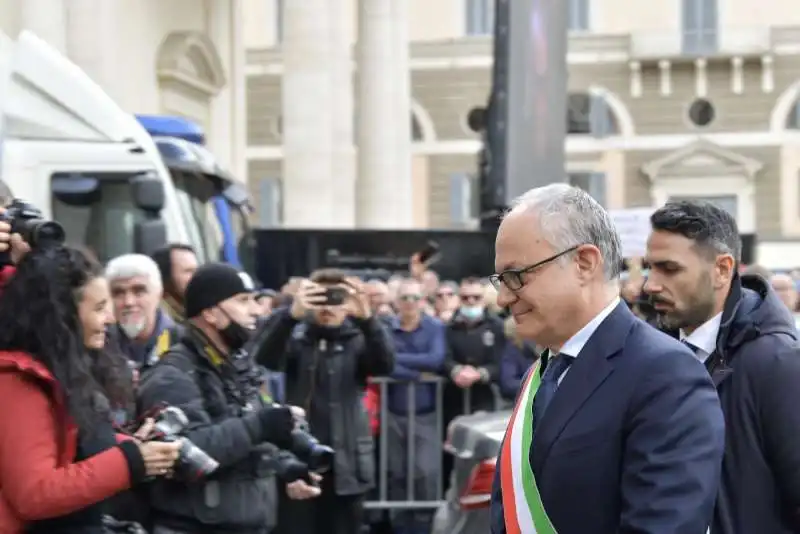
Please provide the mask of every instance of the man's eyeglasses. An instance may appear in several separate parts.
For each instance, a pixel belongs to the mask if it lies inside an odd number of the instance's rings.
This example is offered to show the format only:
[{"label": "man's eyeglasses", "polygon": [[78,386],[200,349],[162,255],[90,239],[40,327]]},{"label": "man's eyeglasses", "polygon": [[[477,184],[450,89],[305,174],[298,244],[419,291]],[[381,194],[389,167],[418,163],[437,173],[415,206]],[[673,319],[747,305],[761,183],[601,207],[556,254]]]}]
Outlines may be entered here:
[{"label": "man's eyeglasses", "polygon": [[489,279],[493,286],[498,290],[503,285],[512,291],[518,291],[525,285],[524,275],[534,271],[578,249],[581,245],[576,245],[532,265],[519,269],[509,269],[497,274],[490,275]]},{"label": "man's eyeglasses", "polygon": [[402,301],[407,302],[417,302],[421,300],[421,295],[401,295],[397,298]]}]

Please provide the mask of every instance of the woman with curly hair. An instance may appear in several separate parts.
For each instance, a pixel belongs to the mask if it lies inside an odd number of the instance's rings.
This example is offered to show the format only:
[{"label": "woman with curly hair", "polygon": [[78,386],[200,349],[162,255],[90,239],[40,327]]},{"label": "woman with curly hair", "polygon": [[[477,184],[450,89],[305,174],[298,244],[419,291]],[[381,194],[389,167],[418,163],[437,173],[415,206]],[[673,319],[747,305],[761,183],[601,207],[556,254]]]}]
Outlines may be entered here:
[{"label": "woman with curly hair", "polygon": [[113,321],[108,284],[104,278],[102,266],[91,256],[72,247],[61,246],[28,252],[22,260],[0,296],[0,434],[0,533],[102,533],[102,501],[149,477],[167,474],[177,458],[179,444],[151,442],[118,438],[111,424],[112,409],[123,407],[130,397],[123,369],[105,353],[106,326]]}]

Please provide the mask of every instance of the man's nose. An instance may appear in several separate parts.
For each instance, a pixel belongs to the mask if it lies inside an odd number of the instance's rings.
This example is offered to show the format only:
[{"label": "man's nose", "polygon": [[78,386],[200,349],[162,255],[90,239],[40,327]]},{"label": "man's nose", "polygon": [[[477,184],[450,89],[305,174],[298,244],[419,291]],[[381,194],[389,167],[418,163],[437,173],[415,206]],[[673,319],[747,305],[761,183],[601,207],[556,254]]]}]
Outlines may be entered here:
[{"label": "man's nose", "polygon": [[662,292],[662,287],[658,280],[651,276],[646,278],[642,288],[643,291],[648,294],[656,294]]},{"label": "man's nose", "polygon": [[501,282],[498,289],[497,298],[496,300],[499,307],[504,308],[508,307],[515,302],[517,298],[516,294],[509,289]]}]

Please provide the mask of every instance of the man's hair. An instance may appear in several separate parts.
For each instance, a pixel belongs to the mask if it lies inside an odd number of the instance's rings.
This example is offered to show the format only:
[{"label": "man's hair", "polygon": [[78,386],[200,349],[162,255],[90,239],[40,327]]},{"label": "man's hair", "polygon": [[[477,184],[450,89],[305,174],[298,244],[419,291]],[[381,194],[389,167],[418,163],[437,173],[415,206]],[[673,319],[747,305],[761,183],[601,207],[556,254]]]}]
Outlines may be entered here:
[{"label": "man's hair", "polygon": [[334,268],[325,268],[316,270],[311,274],[310,279],[312,282],[323,285],[336,285],[344,283],[346,278],[344,271]]},{"label": "man's hair", "polygon": [[714,257],[720,254],[730,254],[738,265],[740,261],[742,245],[735,219],[728,211],[716,205],[706,201],[692,200],[671,201],[655,211],[650,218],[652,229],[656,231],[661,231],[680,235],[693,241],[696,247],[710,257]]},{"label": "man's hair", "polygon": [[150,288],[159,294],[163,290],[162,279],[159,268],[154,260],[148,256],[141,254],[124,254],[109,261],[106,267],[106,278],[112,283],[117,280],[133,278],[134,277],[142,277],[146,278]]},{"label": "man's hair", "polygon": [[621,245],[619,235],[608,213],[593,197],[583,190],[563,183],[557,183],[529,190],[514,200],[508,214],[530,211],[536,215],[543,237],[558,253],[571,248],[587,244],[597,247],[600,251],[603,259],[603,273],[607,281],[617,280],[621,269]]},{"label": "man's hair", "polygon": [[174,294],[175,290],[172,274],[172,251],[186,251],[196,255],[196,251],[191,245],[180,243],[170,243],[158,249],[151,254],[151,258],[155,261],[161,276],[163,286],[167,293]]},{"label": "man's hair", "polygon": [[461,280],[461,285],[482,285],[482,282],[480,278],[474,276],[470,276],[465,278]]}]

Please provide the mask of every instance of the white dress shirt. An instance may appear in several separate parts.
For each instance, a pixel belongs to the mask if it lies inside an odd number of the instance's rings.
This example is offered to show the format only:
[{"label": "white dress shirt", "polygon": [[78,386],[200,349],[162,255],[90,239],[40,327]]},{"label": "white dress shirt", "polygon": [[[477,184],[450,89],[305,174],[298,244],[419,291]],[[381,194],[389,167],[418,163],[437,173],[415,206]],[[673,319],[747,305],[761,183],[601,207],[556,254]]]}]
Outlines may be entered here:
[{"label": "white dress shirt", "polygon": [[695,357],[703,363],[708,359],[715,350],[720,326],[722,313],[719,313],[700,326],[689,335],[686,335],[682,329],[680,332],[680,337],[681,341],[691,346],[695,352]]},{"label": "white dress shirt", "polygon": [[[557,351],[551,349],[553,354],[558,353],[577,358],[594,333],[602,323],[614,310],[620,302],[620,298],[616,297],[612,302],[575,334],[565,342],[563,346]],[[558,379],[559,386],[569,369],[568,368]]]}]

